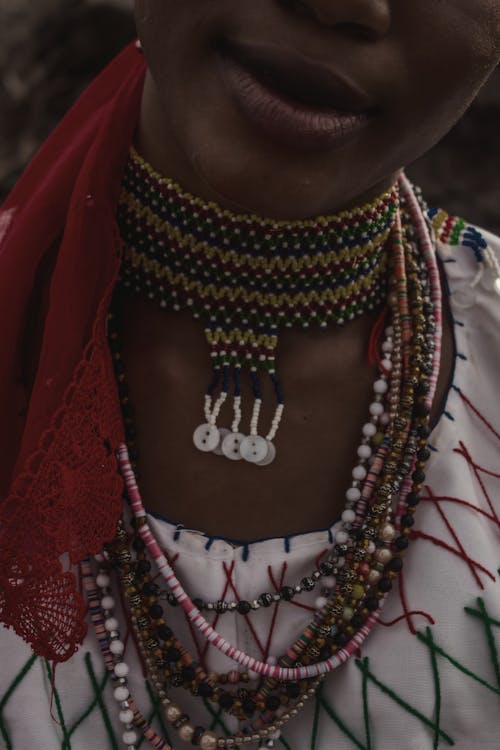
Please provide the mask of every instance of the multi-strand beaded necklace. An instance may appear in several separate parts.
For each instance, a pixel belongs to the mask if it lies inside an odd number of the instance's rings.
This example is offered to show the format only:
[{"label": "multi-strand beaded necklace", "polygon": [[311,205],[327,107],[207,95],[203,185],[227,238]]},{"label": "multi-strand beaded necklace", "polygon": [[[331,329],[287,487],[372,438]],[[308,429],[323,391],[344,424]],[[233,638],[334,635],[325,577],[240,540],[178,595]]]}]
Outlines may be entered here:
[{"label": "multi-strand beaded necklace", "polygon": [[[380,298],[374,289],[368,306],[386,295],[390,317],[380,354],[380,375],[375,384],[369,419],[364,425],[351,487],[346,491],[346,506],[328,558],[299,583],[285,585],[277,595],[256,592],[255,600],[206,602],[192,599],[179,581],[151,532],[126,445],[119,456],[133,518],[120,524],[114,544],[98,562],[101,569],[96,578],[89,562],[84,570],[91,615],[108,669],[113,677],[127,749],[134,750],[140,733],[159,749],[171,746],[152,729],[140,712],[129,689],[118,620],[113,615],[114,602],[110,592],[109,566],[116,567],[140,651],[165,710],[166,719],[182,739],[207,750],[262,742],[261,747],[273,747],[282,727],[302,710],[327,673],[344,663],[365,639],[376,622],[385,599],[401,569],[428,458],[429,414],[438,375],[441,322],[440,287],[433,245],[418,202],[406,178],[400,178],[401,205],[397,202],[383,247],[377,250],[380,264],[387,258],[388,269],[379,274]],[[202,611],[229,612],[248,618],[258,607],[271,607],[313,589],[321,581],[322,588],[313,617],[292,646],[275,662],[261,662],[226,641],[205,618]],[[126,256],[123,277],[140,290],[146,279],[148,297],[162,301],[180,298],[164,281],[159,265],[145,280],[144,264],[158,238],[150,226],[134,227],[139,209],[131,211],[127,177],[119,216],[125,240],[136,237]],[[164,604],[181,608],[192,627],[236,664],[228,674],[207,673],[173,631]],[[178,686],[240,719],[242,729],[232,737],[220,737],[205,727],[196,726],[168,692]],[[128,425],[134,425],[119,338],[119,320],[110,318],[110,345],[117,368],[117,377]],[[176,187],[171,195],[177,217],[186,197]],[[227,228],[231,216],[225,212],[212,231],[224,240],[220,222]],[[176,251],[167,251],[169,235],[164,222],[164,253],[170,264]],[[151,181],[153,172],[133,154],[134,175],[138,164]],[[160,572],[167,587],[162,591],[152,567]],[[189,212],[202,213],[203,204],[196,200]],[[333,228],[333,218],[324,221]],[[374,214],[365,206],[364,215]],[[155,212],[164,211],[157,202]]]},{"label": "multi-strand beaded necklace", "polygon": [[[122,285],[157,301],[164,310],[188,310],[203,323],[214,375],[206,393],[204,408],[205,422],[194,431],[194,442],[198,449],[263,466],[271,464],[276,454],[274,442],[284,412],[284,396],[274,360],[282,327],[304,328],[344,323],[379,305],[386,295],[387,260],[386,245],[398,211],[397,185],[370,204],[338,215],[297,222],[272,221],[246,215],[238,216],[188,194],[170,180],[160,177],[133,149],[125,171],[118,215],[120,230],[126,247],[121,279]],[[277,402],[271,425],[261,433],[259,422],[262,403],[261,373],[271,378]],[[248,413],[248,429],[243,427],[242,377],[246,373],[251,382],[254,402]],[[232,395],[232,418],[223,429],[217,427],[222,409]]]}]

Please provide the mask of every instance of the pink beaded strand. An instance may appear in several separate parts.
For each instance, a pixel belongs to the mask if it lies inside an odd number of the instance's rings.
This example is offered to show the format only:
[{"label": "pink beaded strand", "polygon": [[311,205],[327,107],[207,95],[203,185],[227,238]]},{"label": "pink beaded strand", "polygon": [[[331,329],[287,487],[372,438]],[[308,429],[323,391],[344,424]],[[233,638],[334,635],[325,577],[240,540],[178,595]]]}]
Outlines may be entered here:
[{"label": "pink beaded strand", "polygon": [[[193,624],[210,643],[229,658],[260,675],[281,681],[296,681],[313,678],[331,672],[346,662],[349,658],[362,644],[379,618],[381,609],[373,613],[347,645],[330,658],[321,662],[303,667],[287,669],[260,661],[240,650],[217,633],[199,611],[182,586],[153,536],[146,519],[139,526],[139,532],[151,556],[177,601]],[[122,445],[118,452],[118,458],[135,517],[142,520],[148,518],[146,513],[131,465],[126,444]]]}]

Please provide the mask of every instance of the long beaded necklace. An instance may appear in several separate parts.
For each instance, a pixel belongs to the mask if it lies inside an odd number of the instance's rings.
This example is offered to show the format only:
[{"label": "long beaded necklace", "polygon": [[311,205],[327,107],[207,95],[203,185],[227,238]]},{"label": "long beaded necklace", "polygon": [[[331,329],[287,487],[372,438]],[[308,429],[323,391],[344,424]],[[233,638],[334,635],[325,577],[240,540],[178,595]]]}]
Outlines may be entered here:
[{"label": "long beaded necklace", "polygon": [[[204,421],[192,435],[197,449],[222,455],[233,461],[244,460],[263,467],[269,465],[276,457],[275,439],[284,411],[284,395],[276,369],[276,352],[281,328],[340,325],[379,305],[386,294],[387,243],[399,205],[397,185],[368,205],[332,216],[297,222],[272,221],[249,215],[238,216],[187,194],[177,184],[160,176],[132,149],[123,179],[118,220],[126,254],[120,282],[126,287],[157,300],[165,310],[188,310],[203,321],[214,375],[205,396]],[[263,397],[260,376],[263,371],[272,381],[277,403],[270,429],[261,435],[258,429]],[[242,432],[242,376],[248,371],[254,397],[249,431]],[[231,429],[219,427],[217,423],[231,390],[233,396]]]},{"label": "long beaded necklace", "polygon": [[[210,642],[254,674],[267,678],[252,695],[251,706],[242,706],[248,714],[258,712],[257,723],[265,723],[261,733],[233,739],[217,738],[209,733],[196,731],[184,721],[179,728],[186,727],[183,737],[204,747],[233,746],[263,739],[274,711],[276,699],[272,697],[277,682],[293,686],[288,696],[302,696],[312,689],[309,682],[343,663],[369,632],[392,585],[392,580],[402,568],[401,553],[406,548],[427,458],[428,415],[439,367],[440,291],[431,240],[417,202],[409,185],[403,177],[400,185],[405,198],[405,209],[418,236],[418,248],[414,248],[408,238],[411,234],[411,225],[404,234],[398,212],[394,231],[389,301],[394,335],[394,367],[388,397],[390,412],[385,436],[364,477],[358,472],[361,490],[357,486],[350,488],[355,518],[350,514],[345,518],[349,527],[346,540],[342,536],[336,546],[345,553],[346,570],[326,601],[321,601],[313,621],[298,640],[276,664],[263,664],[230,645],[214,631],[176,579],[174,573],[152,537],[125,447],[120,454],[123,472],[136,518],[136,550],[142,559],[144,573],[150,563],[143,557],[146,548],[171,589],[171,595]],[[137,596],[132,570],[140,570],[141,558],[134,564],[130,556],[122,571],[122,582],[128,586],[133,611],[134,601],[139,618],[133,615],[139,637],[142,630],[150,635],[152,626],[171,643],[171,631],[154,603],[144,610],[145,597]],[[138,637],[150,666],[157,676],[162,663],[151,657],[151,651],[161,655],[160,642]],[[180,720],[181,710],[169,704],[174,724]],[[121,529],[121,561],[125,559],[124,537]],[[187,682],[196,675],[196,668],[184,673]],[[389,507],[398,499],[394,518]]]}]

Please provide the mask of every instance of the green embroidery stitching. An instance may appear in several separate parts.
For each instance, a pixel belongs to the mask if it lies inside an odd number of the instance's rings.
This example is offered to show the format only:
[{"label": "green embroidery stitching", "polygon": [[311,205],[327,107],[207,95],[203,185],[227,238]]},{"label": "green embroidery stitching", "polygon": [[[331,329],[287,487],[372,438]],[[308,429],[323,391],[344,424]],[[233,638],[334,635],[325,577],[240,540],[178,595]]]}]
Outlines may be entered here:
[{"label": "green embroidery stitching", "polygon": [[477,598],[476,601],[480,611],[467,607],[464,608],[466,613],[481,620],[485,626],[487,640],[496,677],[498,686],[500,690],[500,670],[499,657],[492,628],[491,626],[494,625],[500,628],[500,622],[490,617],[482,598]]},{"label": "green embroidery stitching", "polygon": [[37,660],[36,655],[32,655],[24,665],[8,687],[3,697],[0,701],[0,733],[6,745],[6,750],[13,750],[13,746],[3,717],[3,711],[5,707],[17,688],[29,672]]},{"label": "green embroidery stitching", "polygon": [[436,724],[402,698],[392,689],[378,680],[375,676],[369,669],[369,660],[366,658],[362,660],[356,660],[355,664],[362,673],[365,672],[368,679],[372,682],[384,693],[399,705],[432,729],[451,746],[455,744],[454,740],[445,732],[439,728]]}]

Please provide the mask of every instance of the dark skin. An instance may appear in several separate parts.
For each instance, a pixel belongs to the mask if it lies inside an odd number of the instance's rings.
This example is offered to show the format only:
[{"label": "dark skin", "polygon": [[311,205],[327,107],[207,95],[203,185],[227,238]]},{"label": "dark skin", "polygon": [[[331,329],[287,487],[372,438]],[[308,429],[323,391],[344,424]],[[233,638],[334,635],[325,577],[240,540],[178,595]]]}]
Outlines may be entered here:
[{"label": "dark skin", "polygon": [[[197,0],[136,0],[138,27],[149,66],[137,139],[142,152],[158,171],[168,174],[193,193],[231,209],[291,220],[333,212],[368,200],[393,183],[400,169],[426,151],[454,124],[497,64],[500,54],[500,5],[494,0],[426,0],[409,3],[363,0],[288,2],[257,0],[251,3]],[[265,469],[199,453],[192,444],[192,429],[201,422],[202,398],[207,382],[207,349],[201,325],[185,314],[165,314],[144,301],[129,301],[122,333],[139,438],[141,487],[148,508],[207,533],[248,540],[328,526],[342,510],[362,424],[366,421],[376,369],[367,363],[366,351],[375,316],[365,316],[341,329],[282,332],[278,358],[288,404],[278,440],[278,459]],[[307,58],[325,63],[353,78],[373,96],[379,111],[364,131],[345,145],[316,152],[292,153],[288,146],[272,143],[242,117],[218,79],[213,40],[225,34],[244,41],[258,41],[298,50]],[[447,319],[439,383],[432,414],[435,420],[446,396],[452,364],[452,331]],[[271,418],[272,394],[264,391],[263,423]]]}]

